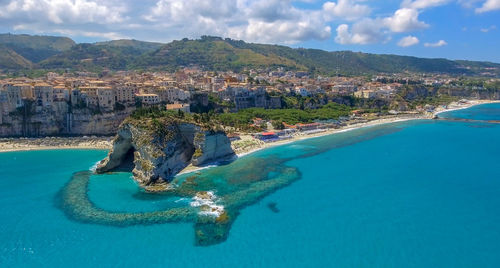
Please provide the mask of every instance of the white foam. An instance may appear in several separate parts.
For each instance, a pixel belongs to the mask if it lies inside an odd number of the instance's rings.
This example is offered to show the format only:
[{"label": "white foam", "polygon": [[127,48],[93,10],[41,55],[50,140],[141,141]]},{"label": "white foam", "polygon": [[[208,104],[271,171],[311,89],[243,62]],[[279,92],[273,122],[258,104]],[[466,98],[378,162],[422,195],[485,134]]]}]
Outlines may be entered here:
[{"label": "white foam", "polygon": [[189,204],[193,207],[197,207],[201,208],[199,214],[200,215],[214,217],[218,217],[224,213],[224,206],[216,204],[217,200],[217,196],[211,191],[208,191],[203,194],[199,193],[194,196]]},{"label": "white foam", "polygon": [[181,198],[179,199],[174,201],[175,203],[184,202],[188,200],[187,198]]},{"label": "white foam", "polygon": [[213,206],[209,206],[209,208],[205,210],[202,210],[198,213],[201,215],[205,216],[218,217],[224,213],[224,207],[220,205],[211,205]]},{"label": "white foam", "polygon": [[93,172],[94,173],[95,173],[98,166],[98,164],[102,161],[98,161],[93,165],[91,166],[89,170]]}]

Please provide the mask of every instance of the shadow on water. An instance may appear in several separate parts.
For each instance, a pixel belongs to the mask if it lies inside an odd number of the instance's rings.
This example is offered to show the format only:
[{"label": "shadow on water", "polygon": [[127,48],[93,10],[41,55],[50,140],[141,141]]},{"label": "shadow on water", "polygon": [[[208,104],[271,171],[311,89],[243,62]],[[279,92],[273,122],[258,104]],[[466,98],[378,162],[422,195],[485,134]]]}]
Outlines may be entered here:
[{"label": "shadow on water", "polygon": [[267,206],[271,211],[275,213],[279,213],[280,211],[277,207],[277,203],[275,202],[271,202],[267,204]]},{"label": "shadow on water", "polygon": [[[211,191],[215,194],[214,205],[223,206],[223,212],[215,216],[209,213],[211,208],[206,205],[192,206],[188,203],[182,206],[151,212],[132,213],[128,212],[113,212],[104,210],[98,207],[89,199],[88,189],[92,172],[88,171],[76,172],[60,192],[57,199],[58,207],[71,219],[79,222],[122,227],[137,225],[161,224],[176,222],[190,222],[194,223],[195,244],[199,246],[207,246],[221,243],[227,239],[231,226],[243,208],[253,204],[275,191],[288,185],[301,178],[301,173],[297,168],[286,165],[288,161],[311,157],[333,149],[347,146],[399,131],[405,126],[397,125],[386,125],[362,129],[321,138],[307,140],[262,151],[230,163],[226,165],[208,169],[198,173],[181,175],[175,178],[171,183],[176,186],[167,192],[153,194],[142,192],[135,193],[132,198],[143,200],[157,200],[175,197],[193,199],[197,193]],[[275,213],[280,212],[275,203],[271,203],[267,206]]]}]

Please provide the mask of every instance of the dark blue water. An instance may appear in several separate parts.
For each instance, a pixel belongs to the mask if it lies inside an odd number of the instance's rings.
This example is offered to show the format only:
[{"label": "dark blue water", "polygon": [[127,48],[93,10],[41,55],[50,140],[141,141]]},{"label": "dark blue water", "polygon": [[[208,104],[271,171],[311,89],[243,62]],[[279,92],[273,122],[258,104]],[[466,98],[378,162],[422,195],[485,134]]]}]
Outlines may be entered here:
[{"label": "dark blue water", "polygon": [[[301,178],[239,209],[225,242],[206,247],[195,246],[194,223],[188,222],[117,227],[72,220],[60,206],[60,192],[70,180],[73,172],[88,169],[107,153],[103,151],[51,151],[4,153],[0,155],[0,267],[64,266],[83,267],[95,266],[110,267],[162,266],[173,267],[198,267],[210,265],[216,267],[326,267],[500,267],[500,261],[500,148],[500,124],[453,122],[423,120],[368,128],[294,143],[255,153],[226,166],[203,171],[199,181],[212,180],[215,192],[221,195],[250,186],[274,165],[298,169]],[[151,196],[140,191],[127,173],[99,176],[92,176],[88,185],[88,199],[98,208],[112,212],[148,212],[188,206],[191,199],[172,196]],[[469,119],[500,120],[500,104],[475,107],[450,113],[450,117],[463,116]]]}]

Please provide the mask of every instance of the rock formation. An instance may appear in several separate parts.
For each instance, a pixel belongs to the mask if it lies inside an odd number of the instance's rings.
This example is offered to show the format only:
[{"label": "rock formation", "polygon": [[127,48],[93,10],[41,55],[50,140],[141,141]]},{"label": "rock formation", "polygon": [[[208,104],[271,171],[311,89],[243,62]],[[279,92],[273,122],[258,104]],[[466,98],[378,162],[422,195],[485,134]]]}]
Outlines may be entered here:
[{"label": "rock formation", "polygon": [[36,111],[34,107],[29,108],[25,111],[20,110],[6,115],[0,116],[2,120],[0,123],[0,137],[34,137],[57,136],[77,136],[90,135],[109,136],[114,135],[122,122],[132,113],[133,109],[131,108],[121,111],[98,113],[97,114],[88,109],[72,109],[71,113],[67,102],[56,102],[52,107],[43,109]]},{"label": "rock formation", "polygon": [[125,169],[132,170],[135,180],[143,187],[150,186],[155,184],[168,182],[178,173],[190,164],[201,166],[211,162],[229,158],[235,156],[230,143],[225,133],[221,131],[207,130],[197,124],[170,118],[161,120],[153,119],[143,119],[138,121],[126,120],[119,129],[113,143],[113,147],[108,156],[99,163],[96,172],[103,173],[115,170]]}]

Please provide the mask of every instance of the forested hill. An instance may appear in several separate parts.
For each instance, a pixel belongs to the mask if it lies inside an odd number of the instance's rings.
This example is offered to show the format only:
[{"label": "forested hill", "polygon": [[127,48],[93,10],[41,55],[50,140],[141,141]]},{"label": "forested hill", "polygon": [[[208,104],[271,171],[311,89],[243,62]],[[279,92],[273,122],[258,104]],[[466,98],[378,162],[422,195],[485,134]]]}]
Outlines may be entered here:
[{"label": "forested hill", "polygon": [[21,35],[7,34],[0,34],[0,43],[6,47],[11,49],[31,62],[36,63],[67,50],[74,46],[75,42],[71,39],[66,37],[44,36]]},{"label": "forested hill", "polygon": [[185,39],[164,44],[131,40],[119,40],[89,44],[75,44],[71,39],[62,37],[46,37],[32,36],[32,44],[28,35],[15,36],[17,35],[0,35],[0,44],[4,44],[3,49],[0,45],[0,54],[7,47],[28,60],[31,64],[11,64],[0,61],[0,68],[7,69],[65,69],[98,71],[103,69],[120,70],[131,70],[135,69],[146,70],[174,70],[180,67],[187,66],[194,64],[212,70],[233,70],[238,71],[247,67],[252,68],[284,67],[291,70],[300,70],[331,75],[339,74],[344,75],[354,75],[384,73],[415,72],[478,75],[486,74],[500,76],[500,64],[485,62],[463,61],[455,61],[444,59],[431,59],[393,55],[383,55],[343,51],[330,52],[316,49],[289,48],[285,46],[248,43],[241,41],[206,36],[196,40]]},{"label": "forested hill", "polygon": [[13,50],[5,46],[0,44],[0,69],[24,69],[33,67],[31,62],[20,55]]}]

